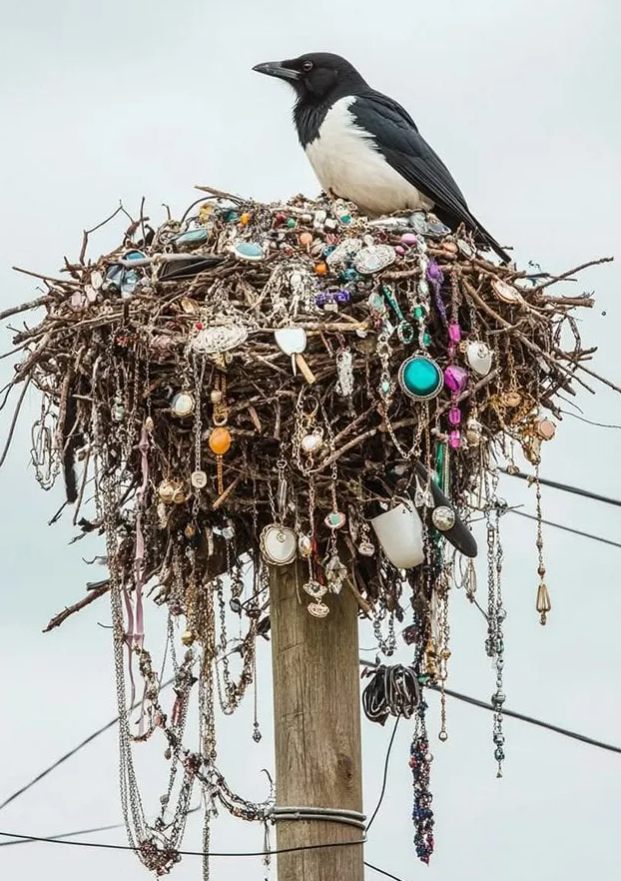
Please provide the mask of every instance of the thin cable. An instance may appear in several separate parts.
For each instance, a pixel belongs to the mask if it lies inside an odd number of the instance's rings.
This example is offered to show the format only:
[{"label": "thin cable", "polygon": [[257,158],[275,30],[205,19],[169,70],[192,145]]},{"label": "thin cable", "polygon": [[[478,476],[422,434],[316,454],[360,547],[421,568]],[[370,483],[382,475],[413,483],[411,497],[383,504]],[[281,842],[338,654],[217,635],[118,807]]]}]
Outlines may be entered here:
[{"label": "thin cable", "polygon": [[376,872],[387,877],[396,881],[402,881],[404,880],[395,875],[372,864],[364,860],[364,865]]},{"label": "thin cable", "polygon": [[366,829],[367,835],[381,807],[385,794],[387,783],[389,764],[391,753],[397,730],[401,717],[397,715],[387,750],[384,766],[382,787],[378,802],[368,824]]},{"label": "thin cable", "polygon": [[[598,740],[544,721],[503,707],[502,714],[533,725],[552,731],[561,735],[617,754],[621,754],[621,747],[606,743]],[[444,688],[445,694],[472,705],[493,712],[497,711],[492,705],[478,699]],[[429,685],[431,689],[439,692],[441,686]]]},{"label": "thin cable", "polygon": [[[177,851],[182,856],[189,856],[223,858],[239,858],[262,857],[295,852],[362,845],[366,844],[366,838],[359,840],[298,846],[289,848],[282,848],[269,851],[243,852],[211,852],[207,853],[202,851]],[[129,845],[119,845],[107,843],[85,842],[63,839],[57,837],[53,838],[13,833],[0,832],[0,837],[5,837],[27,841],[100,849],[138,852],[140,848]]]},{"label": "thin cable", "polygon": [[[521,721],[541,727],[562,735],[579,741],[614,753],[621,754],[621,747],[609,744],[587,736],[538,719],[503,707],[503,715],[515,718]],[[495,708],[490,704],[467,695],[444,688],[445,694],[468,703],[472,705],[489,711],[496,712]],[[364,659],[359,659],[360,666],[373,667],[377,665]],[[427,687],[438,692],[442,691],[440,686],[427,684]]]},{"label": "thin cable", "polygon": [[[541,523],[570,533],[617,548],[621,548],[621,543],[599,536],[581,531],[561,524],[542,519]],[[511,513],[531,520],[538,521],[537,517],[533,515],[513,509],[506,512]]]},{"label": "thin cable", "polygon": [[[566,484],[542,478],[539,478],[539,483],[554,489],[574,494],[597,501],[612,505],[617,507],[621,507],[621,500],[608,497]],[[507,475],[531,482],[536,481],[534,475],[530,475],[519,471],[515,472],[502,468],[501,471]]]},{"label": "thin cable", "polygon": [[[49,836],[50,841],[60,840],[77,836],[99,833],[99,832],[115,830],[116,829],[125,828],[124,824],[115,824],[111,825],[98,827]],[[21,845],[33,843],[22,838],[16,838],[6,841],[0,842],[0,848],[15,845]]]}]

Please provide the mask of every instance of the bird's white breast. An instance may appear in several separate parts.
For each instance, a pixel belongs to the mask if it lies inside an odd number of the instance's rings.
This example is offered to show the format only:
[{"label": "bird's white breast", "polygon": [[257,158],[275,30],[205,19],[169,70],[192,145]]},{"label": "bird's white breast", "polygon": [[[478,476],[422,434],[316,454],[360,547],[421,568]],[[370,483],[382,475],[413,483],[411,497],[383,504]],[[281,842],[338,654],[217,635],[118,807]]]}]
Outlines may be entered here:
[{"label": "bird's white breast", "polygon": [[434,203],[425,197],[388,164],[375,145],[372,136],[359,127],[349,107],[356,101],[356,96],[349,96],[336,102],[328,112],[322,124],[317,138],[306,146],[306,154],[322,186],[327,193],[353,202],[367,214],[385,214],[405,209],[418,210],[430,210]]}]

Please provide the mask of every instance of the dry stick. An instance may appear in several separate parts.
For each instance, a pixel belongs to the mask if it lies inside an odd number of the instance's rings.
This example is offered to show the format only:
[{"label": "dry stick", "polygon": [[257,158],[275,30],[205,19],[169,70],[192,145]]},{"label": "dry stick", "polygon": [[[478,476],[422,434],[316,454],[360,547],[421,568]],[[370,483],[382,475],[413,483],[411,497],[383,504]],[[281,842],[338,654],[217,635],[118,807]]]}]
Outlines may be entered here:
[{"label": "dry stick", "polygon": [[587,268],[594,266],[612,262],[614,261],[614,257],[610,256],[586,262],[566,272],[556,276],[552,276],[550,279],[543,283],[534,287],[531,292],[538,292],[549,286],[554,284],[562,280],[566,280],[571,276],[578,273]]},{"label": "dry stick", "polygon": [[62,285],[76,285],[80,286],[80,282],[67,279],[60,279],[30,271],[13,265],[12,270],[33,277],[52,282]]},{"label": "dry stick", "polygon": [[6,443],[1,456],[0,457],[0,468],[3,465],[9,450],[11,444],[17,421],[25,395],[29,387],[31,380],[30,375],[25,383],[17,403],[10,426]]},{"label": "dry stick", "polygon": [[37,299],[24,303],[19,306],[13,307],[0,312],[0,320],[4,320],[4,319],[28,310],[35,309],[54,301],[55,299],[54,295],[47,294]]},{"label": "dry stick", "polygon": [[53,617],[42,632],[46,633],[59,626],[71,615],[89,605],[97,599],[107,593],[110,589],[110,582],[106,582],[103,586],[99,587],[88,594],[79,601],[71,606],[67,607],[60,613]]},{"label": "dry stick", "polygon": [[609,380],[601,376],[580,362],[575,362],[577,368],[582,370],[617,392],[621,393],[621,387],[615,384]]},{"label": "dry stick", "polygon": [[88,245],[88,236],[93,233],[108,223],[123,210],[122,202],[117,209],[108,217],[100,223],[91,229],[83,231],[83,239],[82,246],[78,260],[79,263],[83,265],[86,254],[86,250]]},{"label": "dry stick", "polygon": [[556,304],[573,308],[577,306],[582,306],[587,308],[591,308],[596,304],[593,298],[587,295],[574,297],[559,297],[548,295],[543,295],[543,300],[545,304]]},{"label": "dry stick", "polygon": [[568,378],[572,379],[581,385],[591,393],[595,394],[594,390],[588,385],[575,376],[576,375],[558,361],[543,350],[522,333],[518,331],[507,321],[488,305],[471,284],[466,279],[462,279],[469,295],[477,304],[500,324],[508,328],[511,328],[516,337],[529,349],[542,357],[556,369],[566,374]]}]

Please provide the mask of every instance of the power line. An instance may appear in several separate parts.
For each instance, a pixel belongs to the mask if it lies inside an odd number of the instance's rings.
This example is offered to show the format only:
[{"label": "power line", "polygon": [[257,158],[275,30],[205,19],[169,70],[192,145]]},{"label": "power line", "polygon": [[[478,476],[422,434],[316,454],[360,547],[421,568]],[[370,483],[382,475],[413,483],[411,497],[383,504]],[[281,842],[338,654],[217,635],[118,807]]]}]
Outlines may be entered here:
[{"label": "power line", "polygon": [[386,790],[389,764],[391,753],[400,719],[401,717],[397,715],[388,747],[384,765],[382,786],[379,799],[375,809],[367,826],[366,832],[368,833],[381,807]]},{"label": "power line", "polygon": [[[510,717],[549,730],[567,737],[614,753],[621,754],[621,747],[606,743],[587,736],[521,713],[507,709],[503,707],[501,715]],[[497,711],[492,705],[478,699],[445,688],[444,690],[447,695],[472,705],[493,712]],[[430,685],[430,689],[440,692],[442,686]]]},{"label": "power line", "polygon": [[[621,548],[621,543],[599,536],[581,531],[558,523],[542,519],[541,523],[567,532],[617,548]],[[536,516],[514,509],[510,509],[506,512],[514,514],[535,521],[539,520]]]},{"label": "power line", "polygon": [[[212,852],[208,853],[197,851],[178,851],[181,856],[205,856],[219,858],[231,858],[262,857],[294,852],[366,844],[366,838],[358,841],[310,845],[259,852]],[[47,843],[126,851],[136,851],[139,849],[128,845],[116,845],[105,843],[82,842],[73,840],[66,840],[64,836],[43,837],[0,832],[0,836],[13,839],[2,846],[30,842]],[[404,880],[364,860],[365,866],[395,881],[402,881]],[[87,834],[119,828],[120,825],[95,828],[72,834]]]},{"label": "power line", "polygon": [[[263,851],[247,852],[219,852],[189,851],[177,851],[182,856],[189,856],[223,858],[243,858],[262,857],[294,852],[363,845],[367,842],[365,838],[359,840],[307,845]],[[111,850],[139,852],[140,848],[136,846],[106,843],[85,842],[55,837],[46,837],[4,832],[0,832],[0,837],[7,837],[12,839],[69,846]]]},{"label": "power line", "polygon": [[[539,484],[555,489],[577,495],[617,507],[621,507],[621,500],[616,499],[598,494],[560,482],[554,481],[539,477]],[[534,475],[530,475],[519,471],[511,471],[502,467],[501,471],[509,476],[514,477],[533,483],[536,479]]]},{"label": "power line", "polygon": [[[519,712],[510,710],[503,707],[502,714],[533,725],[549,730],[567,737],[614,753],[621,754],[621,747],[604,742],[539,719]],[[491,712],[498,711],[489,703],[444,687],[445,694],[454,698]],[[359,658],[359,665],[369,668],[374,668],[378,664]],[[437,692],[442,692],[442,686],[427,683],[426,687]]]}]

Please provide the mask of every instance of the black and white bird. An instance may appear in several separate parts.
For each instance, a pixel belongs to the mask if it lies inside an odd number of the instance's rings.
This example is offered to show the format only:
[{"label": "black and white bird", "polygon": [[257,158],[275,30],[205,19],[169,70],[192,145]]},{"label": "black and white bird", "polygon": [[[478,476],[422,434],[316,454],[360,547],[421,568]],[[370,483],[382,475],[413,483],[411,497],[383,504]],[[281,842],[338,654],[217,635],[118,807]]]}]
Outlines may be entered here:
[{"label": "black and white bird", "polygon": [[329,53],[310,53],[291,60],[263,63],[253,67],[255,71],[288,81],[296,92],[294,119],[299,139],[324,190],[329,196],[353,202],[365,215],[376,216],[407,210],[433,211],[440,220],[454,230],[463,223],[482,245],[490,247],[507,263],[511,258],[470,212],[464,197],[446,166],[420,134],[410,114],[394,100],[372,89],[354,67],[342,57]]}]

